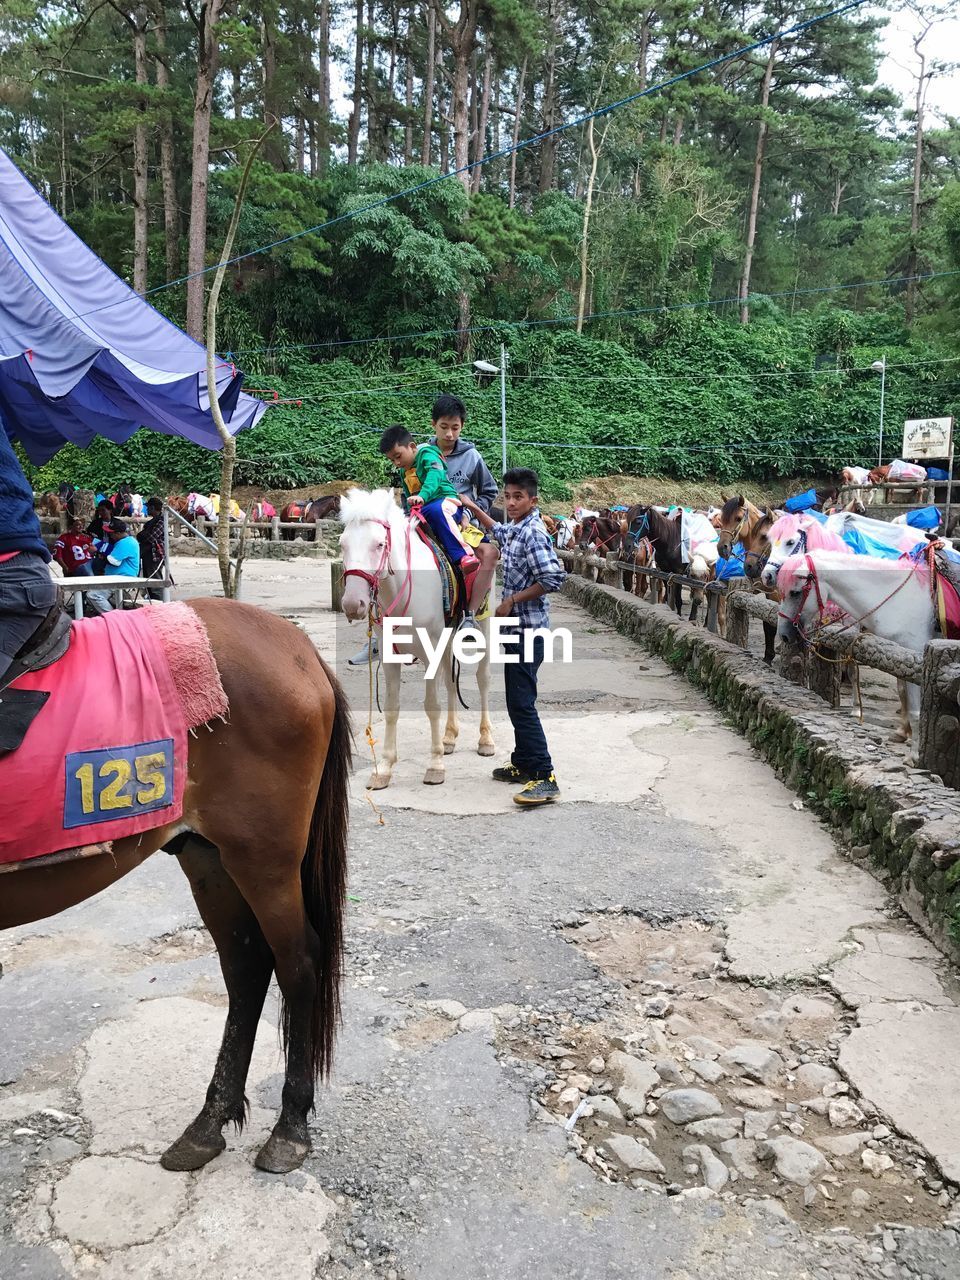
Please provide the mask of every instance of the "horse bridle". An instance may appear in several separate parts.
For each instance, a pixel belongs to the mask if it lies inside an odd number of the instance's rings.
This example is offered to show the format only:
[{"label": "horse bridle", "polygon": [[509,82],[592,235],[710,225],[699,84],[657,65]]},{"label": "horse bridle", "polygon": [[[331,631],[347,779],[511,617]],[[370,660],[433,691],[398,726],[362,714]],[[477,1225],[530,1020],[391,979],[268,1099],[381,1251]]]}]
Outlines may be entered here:
[{"label": "horse bridle", "polygon": [[357,576],[367,582],[371,589],[371,606],[381,620],[392,615],[398,608],[402,599],[404,608],[408,607],[412,596],[412,565],[410,553],[413,524],[412,520],[407,521],[406,543],[407,557],[407,573],[406,578],[392,604],[385,609],[379,603],[379,590],[383,576],[389,571],[389,560],[392,548],[392,528],[389,522],[375,517],[371,517],[363,523],[379,524],[385,529],[386,533],[379,563],[373,573],[361,568],[344,569],[341,577],[344,581],[351,576]]},{"label": "horse bridle", "polygon": [[803,554],[808,570],[808,576],[801,590],[801,597],[796,612],[792,617],[780,609],[777,616],[789,622],[806,642],[810,642],[799,622],[811,590],[815,591],[818,610],[818,617],[822,617],[825,610],[825,603],[822,596],[819,580],[812,557],[808,554]]}]

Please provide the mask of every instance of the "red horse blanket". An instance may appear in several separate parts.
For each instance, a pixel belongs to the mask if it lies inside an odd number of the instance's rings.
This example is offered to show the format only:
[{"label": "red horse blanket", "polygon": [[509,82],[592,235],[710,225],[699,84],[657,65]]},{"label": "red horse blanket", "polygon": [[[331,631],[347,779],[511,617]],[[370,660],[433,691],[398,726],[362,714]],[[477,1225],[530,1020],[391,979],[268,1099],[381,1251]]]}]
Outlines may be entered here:
[{"label": "red horse blanket", "polygon": [[74,623],[68,653],[52,667],[20,677],[14,688],[49,690],[51,695],[17,751],[0,757],[0,864],[16,862],[70,848],[121,839],[180,819],[186,774],[188,730],[227,711],[227,704],[203,623],[187,605],[169,603]]}]

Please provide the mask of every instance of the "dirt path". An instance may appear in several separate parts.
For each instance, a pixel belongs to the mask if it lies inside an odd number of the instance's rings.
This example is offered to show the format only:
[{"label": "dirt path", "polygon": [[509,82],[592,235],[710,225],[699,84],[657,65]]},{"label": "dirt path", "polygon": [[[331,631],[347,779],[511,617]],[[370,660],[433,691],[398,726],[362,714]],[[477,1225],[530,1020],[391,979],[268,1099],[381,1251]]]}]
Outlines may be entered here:
[{"label": "dirt path", "polygon": [[[622,638],[560,601],[553,621],[574,631],[574,665],[545,670],[542,701],[565,800],[544,813],[517,812],[473,749],[477,712],[468,713],[443,787],[423,787],[425,724],[410,677],[396,784],[376,796],[383,826],[365,796],[363,758],[354,787],[347,1012],[333,1084],[319,1093],[312,1155],[301,1172],[279,1180],[254,1172],[251,1157],[269,1129],[281,1088],[271,1002],[250,1074],[251,1124],[205,1172],[181,1177],[161,1172],[156,1155],[198,1109],[222,1029],[223,994],[216,962],[175,862],[160,855],[107,894],[59,918],[0,938],[0,1204],[0,1276],[178,1279],[200,1268],[213,1277],[403,1277],[407,1280],[543,1277],[920,1278],[955,1280],[960,1268],[956,1183],[960,1176],[960,1014],[955,974],[890,905],[877,881],[838,854],[829,835],[691,687]],[[323,563],[248,562],[246,598],[292,615],[337,662],[362,728],[367,708],[367,671],[343,665],[360,633],[334,630]],[[209,563],[186,560],[176,570],[186,595],[212,583]],[[499,756],[507,757],[507,725],[499,690],[493,704]]]}]

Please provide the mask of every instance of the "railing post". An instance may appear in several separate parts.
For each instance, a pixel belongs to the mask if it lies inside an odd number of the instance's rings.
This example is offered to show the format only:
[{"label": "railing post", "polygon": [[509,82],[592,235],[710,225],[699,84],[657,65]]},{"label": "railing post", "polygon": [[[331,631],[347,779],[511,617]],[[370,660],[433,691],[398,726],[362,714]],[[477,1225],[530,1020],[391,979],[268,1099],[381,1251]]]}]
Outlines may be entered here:
[{"label": "railing post", "polygon": [[280,519],[278,515],[271,518],[270,525],[270,540],[273,542],[280,542]]},{"label": "railing post", "polygon": [[957,695],[951,688],[952,698],[941,687],[948,672],[960,659],[960,643],[938,639],[929,642],[924,650],[919,728],[919,762],[921,767],[939,775],[947,786],[960,789],[960,709],[957,702]]},{"label": "railing post", "polygon": [[314,542],[318,545],[320,545],[322,540],[321,536],[322,532],[322,521],[318,519],[314,521]]},{"label": "railing post", "polygon": [[330,564],[331,598],[331,608],[334,613],[339,613],[341,609],[344,588],[343,577],[343,560],[332,560]]},{"label": "railing post", "polygon": [[610,587],[616,587],[620,585],[618,580],[619,576],[619,570],[615,567],[616,561],[612,558],[608,556],[602,560],[603,584]]},{"label": "railing post", "polygon": [[718,614],[720,595],[719,591],[707,591],[706,625],[706,629],[713,634],[718,634]]},{"label": "railing post", "polygon": [[808,656],[807,671],[808,687],[834,708],[840,706],[840,680],[843,662],[841,658],[822,657],[812,649]]},{"label": "railing post", "polygon": [[746,609],[740,607],[738,596],[742,593],[742,589],[738,588],[728,592],[725,637],[731,643],[735,644],[744,649],[748,649],[749,641],[750,616]]}]

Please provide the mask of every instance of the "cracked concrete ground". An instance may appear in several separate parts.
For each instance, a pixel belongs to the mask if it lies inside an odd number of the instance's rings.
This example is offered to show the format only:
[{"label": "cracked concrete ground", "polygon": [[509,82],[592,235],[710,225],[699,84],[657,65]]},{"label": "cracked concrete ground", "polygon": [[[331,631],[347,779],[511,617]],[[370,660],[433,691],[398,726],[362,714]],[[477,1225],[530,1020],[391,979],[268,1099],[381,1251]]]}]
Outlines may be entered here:
[{"label": "cracked concrete ground", "polygon": [[[655,1195],[597,1177],[532,1099],[544,1086],[527,1061],[507,1049],[504,1028],[515,1012],[591,1025],[634,1006],[624,984],[555,926],[596,914],[710,922],[723,929],[727,970],[715,983],[723,992],[784,983],[831,992],[852,1012],[835,1064],[892,1129],[924,1147],[947,1189],[960,1178],[960,1015],[955,974],[891,905],[877,880],[839,855],[829,834],[691,687],[643,652],[561,601],[553,619],[574,631],[574,665],[544,669],[542,706],[564,799],[550,811],[518,812],[474,751],[477,711],[463,713],[463,733],[443,787],[422,787],[427,732],[414,680],[406,675],[400,761],[392,788],[376,795],[382,826],[362,788],[370,763],[360,758],[352,808],[349,956],[343,1029],[333,1081],[318,1094],[313,1153],[300,1173],[277,1179],[254,1171],[251,1161],[271,1123],[282,1085],[273,998],[266,1011],[249,1080],[250,1123],[216,1162],[196,1175],[165,1174],[156,1157],[200,1106],[220,1037],[224,1002],[216,961],[176,864],[160,854],[107,893],[55,919],[0,936],[0,1277],[171,1277],[202,1268],[215,1277],[375,1275],[410,1279],[569,1276],[852,1278],[913,1276],[955,1280],[960,1271],[960,1236],[951,1228],[884,1224],[826,1232],[783,1216],[775,1199]],[[326,564],[250,561],[245,568],[245,598],[293,616],[337,663],[361,728],[367,713],[367,672],[343,665],[361,635],[333,626]],[[214,585],[210,562],[186,560],[176,566],[183,594],[201,594]],[[499,756],[507,757],[509,729],[499,688],[492,701]]]}]

